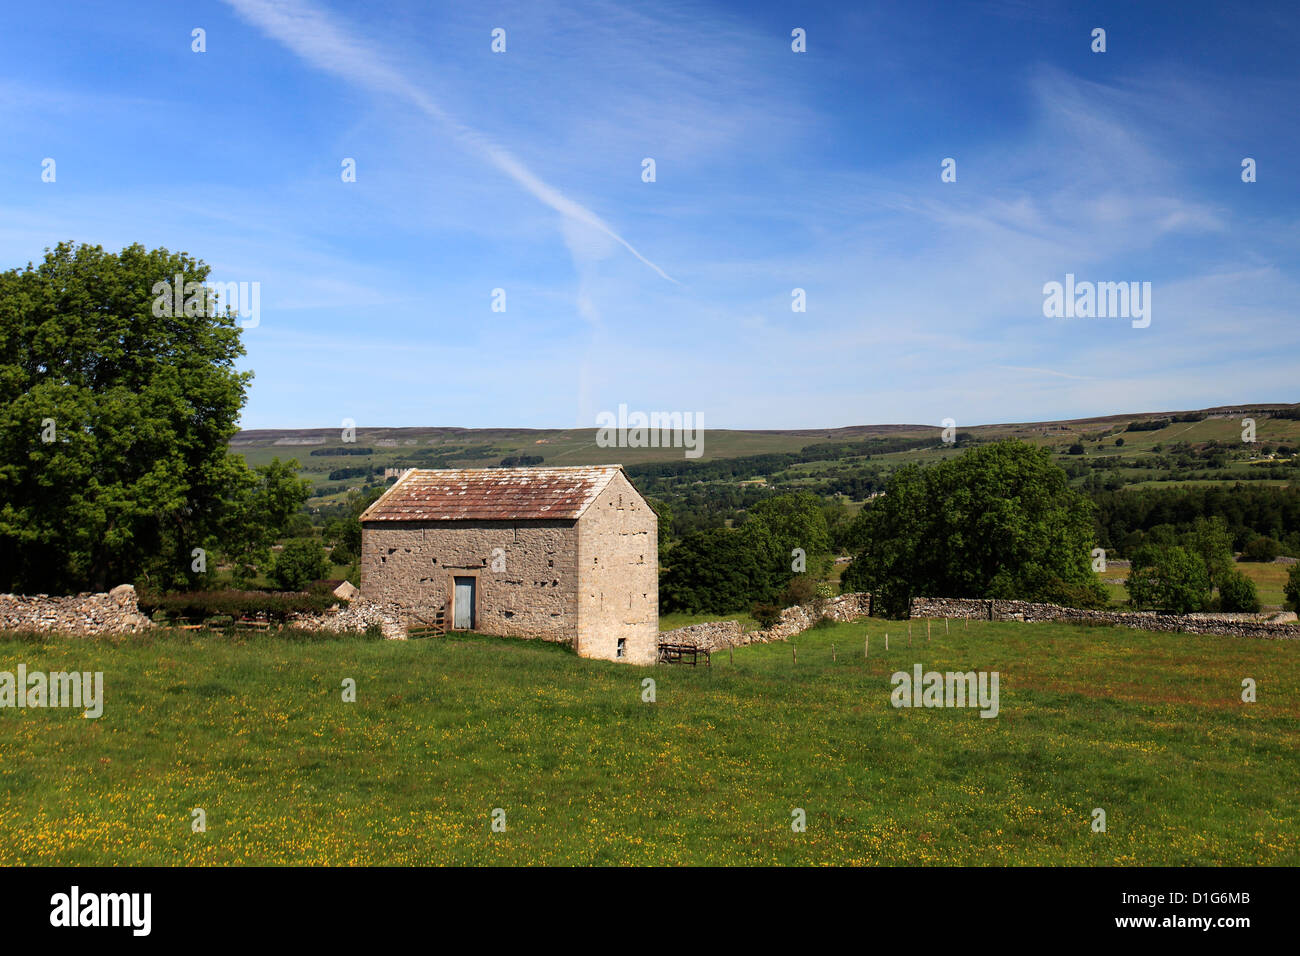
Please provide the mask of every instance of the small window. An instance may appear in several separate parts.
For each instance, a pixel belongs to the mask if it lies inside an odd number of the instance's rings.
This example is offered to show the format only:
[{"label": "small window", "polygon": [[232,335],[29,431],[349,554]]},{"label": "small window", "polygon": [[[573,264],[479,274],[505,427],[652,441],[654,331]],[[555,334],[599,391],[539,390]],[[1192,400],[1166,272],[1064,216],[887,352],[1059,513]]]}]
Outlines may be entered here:
[{"label": "small window", "polygon": [[626,647],[626,638],[617,638],[617,644],[616,657],[621,658],[625,657]]}]

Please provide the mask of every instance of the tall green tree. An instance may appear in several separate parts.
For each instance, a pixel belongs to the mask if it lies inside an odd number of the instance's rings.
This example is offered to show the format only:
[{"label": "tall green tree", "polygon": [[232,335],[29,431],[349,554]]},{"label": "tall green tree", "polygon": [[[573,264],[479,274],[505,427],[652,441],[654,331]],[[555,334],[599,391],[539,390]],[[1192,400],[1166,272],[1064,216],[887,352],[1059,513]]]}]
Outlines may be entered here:
[{"label": "tall green tree", "polygon": [[763,522],[749,522],[739,530],[721,528],[688,533],[673,547],[668,557],[668,567],[660,581],[660,601],[663,611],[727,613],[748,610],[753,602],[772,602],[790,576],[788,558],[783,563],[781,550]]},{"label": "tall green tree", "polygon": [[1261,605],[1256,586],[1252,580],[1234,569],[1222,577],[1219,583],[1220,610],[1227,612],[1259,612]]},{"label": "tall green tree", "polygon": [[657,545],[661,557],[667,549],[672,540],[673,532],[673,510],[670,502],[662,499],[648,498],[647,502],[656,514],[657,520]]},{"label": "tall green tree", "polygon": [[892,476],[885,493],[860,513],[850,531],[850,548],[856,553],[842,580],[842,589],[873,591],[873,603],[889,614],[905,614],[912,596],[1014,598],[1094,606],[1105,602],[1105,591],[1091,570],[1090,556],[1095,534],[1090,500],[1070,488],[1065,472],[1053,462],[1050,451],[1013,440],[987,444],[931,467],[905,466]]},{"label": "tall green tree", "polygon": [[1203,610],[1210,596],[1210,577],[1204,560],[1198,552],[1181,546],[1147,545],[1134,552],[1126,585],[1133,607],[1182,614]]},{"label": "tall green tree", "polygon": [[229,496],[222,502],[219,542],[220,550],[232,564],[235,583],[246,584],[260,571],[271,567],[271,547],[298,514],[311,492],[311,482],[296,476],[297,460],[281,463],[277,457],[269,464],[250,470],[245,468],[231,484]]},{"label": "tall green tree", "polygon": [[767,498],[755,505],[739,529],[718,528],[687,534],[660,559],[668,565],[660,584],[661,607],[666,611],[729,613],[748,609],[755,603],[774,602],[795,575],[795,549],[803,549],[807,571],[816,571],[815,555],[825,556],[832,544],[823,503],[815,494],[801,492]]},{"label": "tall green tree", "polygon": [[1287,580],[1284,586],[1284,593],[1287,602],[1293,610],[1300,612],[1300,563],[1292,565],[1289,570]]},{"label": "tall green tree", "polygon": [[[39,264],[0,273],[0,590],[61,592],[101,588],[142,579],[163,587],[195,579],[196,550],[218,545],[227,506],[248,484],[246,464],[226,451],[252,374],[236,370],[235,362],[243,353],[237,315],[219,308],[206,292],[207,265],[187,254],[132,245],[115,254],[97,246],[60,243]],[[170,289],[179,274],[188,308],[155,308],[161,282]],[[186,296],[187,284],[202,291]]]},{"label": "tall green tree", "polygon": [[323,547],[317,538],[295,538],[287,542],[275,558],[270,570],[270,577],[277,586],[285,590],[297,591],[305,588],[312,582],[324,577],[328,569],[328,563]]},{"label": "tall green tree", "polygon": [[852,517],[842,498],[837,495],[822,503],[822,508],[831,542],[831,551],[835,552],[842,547],[851,522]]},{"label": "tall green tree", "polygon": [[1202,559],[1211,588],[1219,586],[1227,575],[1235,569],[1233,538],[1223,515],[1196,517],[1186,541],[1186,547]]},{"label": "tall green tree", "polygon": [[348,555],[353,559],[360,558],[362,542],[362,532],[360,517],[368,507],[376,501],[388,489],[383,486],[376,486],[360,489],[352,489],[348,491],[345,501],[346,512],[342,520],[338,535],[338,542],[342,549],[342,555]]},{"label": "tall green tree", "polygon": [[907,465],[895,472],[888,481],[886,493],[865,507],[853,521],[847,534],[849,550],[854,557],[840,579],[843,592],[871,591],[874,608],[896,616],[905,615],[912,596],[964,596],[955,594],[945,595],[946,585],[927,586],[940,573],[930,556],[929,530],[933,522],[931,515],[933,504],[928,498],[926,473],[917,465]]},{"label": "tall green tree", "polygon": [[775,546],[788,557],[796,549],[801,549],[807,556],[827,554],[832,549],[832,542],[823,501],[816,495],[805,491],[774,496],[760,501],[751,509],[749,520],[762,522],[770,530]]}]

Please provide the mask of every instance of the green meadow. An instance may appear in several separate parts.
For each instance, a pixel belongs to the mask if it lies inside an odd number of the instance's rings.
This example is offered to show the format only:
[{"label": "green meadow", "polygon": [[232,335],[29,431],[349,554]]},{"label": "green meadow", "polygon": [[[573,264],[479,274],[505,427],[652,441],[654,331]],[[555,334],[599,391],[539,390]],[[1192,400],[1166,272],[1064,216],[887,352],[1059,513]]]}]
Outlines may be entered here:
[{"label": "green meadow", "polygon": [[[1266,610],[1284,610],[1286,599],[1284,590],[1290,565],[1282,563],[1267,563],[1239,561],[1233,567],[1255,584],[1262,608]],[[1111,606],[1129,608],[1129,594],[1123,582],[1129,574],[1128,566],[1112,565],[1099,576],[1109,595]]]},{"label": "green meadow", "polygon": [[[790,641],[714,654],[712,666],[639,668],[580,659],[561,646],[467,635],[412,641],[174,632],[110,639],[0,634],[0,671],[103,671],[106,702],[99,720],[56,709],[0,709],[0,864],[336,864],[791,864],[1126,865],[1300,864],[1300,642],[1232,639],[1056,624],[935,623],[871,620],[811,630]],[[1000,713],[988,720],[975,709],[895,709],[889,675],[917,663],[927,670],[998,671]],[[1244,677],[1257,682],[1257,702],[1241,701]],[[1093,832],[1093,808],[1106,811],[1106,832]],[[356,681],[356,702],[343,701],[343,681]],[[196,808],[204,810],[206,831],[192,828]],[[496,809],[504,812],[504,832],[491,827]],[[807,830],[791,828],[801,809]]]}]

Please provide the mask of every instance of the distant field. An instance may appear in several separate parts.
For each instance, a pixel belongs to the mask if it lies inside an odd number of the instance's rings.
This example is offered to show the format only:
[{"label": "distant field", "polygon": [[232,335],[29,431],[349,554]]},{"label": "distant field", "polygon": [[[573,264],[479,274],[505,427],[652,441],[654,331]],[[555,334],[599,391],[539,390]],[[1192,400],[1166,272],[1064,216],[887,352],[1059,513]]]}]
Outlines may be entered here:
[{"label": "distant field", "polygon": [[[446,447],[492,445],[492,453],[458,458],[453,467],[514,455],[542,456],[545,464],[576,465],[619,463],[628,465],[656,461],[683,460],[683,448],[611,448],[597,446],[595,429],[582,429],[536,432],[525,430],[466,430],[465,434],[449,434],[439,429],[361,429],[357,430],[354,447],[374,447],[374,456],[310,456],[314,448],[345,447],[337,429],[326,432],[279,432],[264,436],[241,431],[230,445],[253,465],[266,464],[274,457],[296,457],[302,465],[324,469],[364,463],[381,464],[398,460],[416,450]],[[702,460],[780,452],[796,452],[808,445],[833,440],[834,430],[799,432],[753,432],[710,429],[704,432]]]},{"label": "distant field", "polygon": [[1236,568],[1255,582],[1262,605],[1281,607],[1285,601],[1284,587],[1286,583],[1290,566],[1286,564],[1245,562],[1238,562]]},{"label": "distant field", "polygon": [[[362,485],[362,478],[328,480],[329,472],[345,467],[492,467],[504,458],[525,455],[543,458],[543,465],[638,464],[685,460],[682,447],[637,448],[597,446],[595,429],[427,428],[358,428],[352,447],[373,448],[371,456],[310,455],[314,449],[342,448],[341,429],[243,431],[230,444],[253,465],[267,464],[273,457],[298,459],[301,473],[325,494],[312,500],[317,505],[339,502],[347,488]],[[965,426],[958,422],[958,430],[982,441],[1014,437],[1062,453],[1061,462],[1086,462],[1103,457],[1116,459],[1100,471],[1119,474],[1129,488],[1170,487],[1180,484],[1214,484],[1239,480],[1253,473],[1249,461],[1232,459],[1213,481],[1154,482],[1157,471],[1139,466],[1156,458],[1154,448],[1218,441],[1241,449],[1242,418],[1255,418],[1259,445],[1283,442],[1300,447],[1300,421],[1269,417],[1266,407],[1206,410],[1210,417],[1198,422],[1178,422],[1154,431],[1125,431],[1130,423],[1170,417],[1177,413],[1150,413],[1075,421]],[[934,438],[933,446],[873,455],[871,462],[888,472],[905,463],[929,464],[954,454],[954,448],[940,441],[940,425],[910,424],[779,431],[705,430],[698,461],[798,452],[810,446],[878,438],[903,439]],[[837,466],[861,467],[863,457],[795,464],[786,474],[794,487],[813,480],[812,475],[836,471]],[[1086,449],[1081,457],[1062,454],[1077,441]],[[1287,481],[1270,479],[1262,483],[1282,486]],[[1210,470],[1207,463],[1195,470]]]},{"label": "distant field", "polygon": [[[352,448],[373,448],[373,455],[311,455],[314,449],[348,448],[340,439],[340,430],[304,432],[281,431],[265,434],[241,432],[230,444],[252,467],[267,464],[274,458],[298,460],[300,475],[309,479],[315,488],[357,486],[364,483],[360,477],[333,482],[327,477],[332,470],[348,467],[494,467],[504,458],[523,455],[541,457],[547,466],[610,464],[630,465],[684,459],[683,448],[612,448],[597,446],[595,429],[538,432],[525,430],[467,430],[453,434],[444,429],[358,429]],[[702,460],[799,451],[808,446],[845,438],[831,429],[812,432],[758,432],[711,430],[704,433]],[[447,460],[430,463],[415,456],[421,451],[449,451]],[[341,500],[341,492],[312,499],[319,504]]]},{"label": "distant field", "polygon": [[[1238,561],[1234,567],[1255,583],[1261,604],[1265,608],[1282,609],[1285,602],[1284,588],[1290,568],[1288,564]],[[1110,565],[1105,573],[1098,575],[1109,592],[1111,605],[1127,605],[1129,598],[1127,590],[1122,581],[1128,576],[1129,568]]]},{"label": "distant field", "polygon": [[[714,658],[713,667],[640,669],[579,659],[557,645],[464,636],[403,643],[353,639],[301,644],[264,634],[237,641],[213,636],[158,636],[125,641],[0,635],[0,670],[103,670],[107,702],[103,718],[90,721],[65,710],[0,709],[0,864],[765,864],[1300,865],[1300,642],[1150,634],[1123,629],[979,622],[945,631],[938,621],[928,643],[920,626],[873,620],[809,632],[791,642],[747,647]],[[927,669],[998,671],[1001,714],[992,720],[966,709],[893,709],[888,675],[919,662]],[[1258,682],[1258,703],[1239,700],[1244,677]],[[357,703],[341,702],[340,681],[357,680]],[[207,832],[191,833],[191,809],[206,810]],[[1106,810],[1107,832],[1090,830],[1093,808]],[[646,677],[657,681],[655,704],[641,702]],[[795,809],[806,812],[807,832],[791,832]],[[494,808],[505,811],[506,832],[489,827]]]},{"label": "distant field", "polygon": [[[1125,489],[1173,488],[1178,487],[1193,487],[1219,485],[1233,482],[1233,476],[1230,474],[1219,480],[1208,480],[1140,481],[1125,485]],[[1251,480],[1250,486],[1265,486],[1284,487],[1292,483],[1284,480],[1264,480]]]}]

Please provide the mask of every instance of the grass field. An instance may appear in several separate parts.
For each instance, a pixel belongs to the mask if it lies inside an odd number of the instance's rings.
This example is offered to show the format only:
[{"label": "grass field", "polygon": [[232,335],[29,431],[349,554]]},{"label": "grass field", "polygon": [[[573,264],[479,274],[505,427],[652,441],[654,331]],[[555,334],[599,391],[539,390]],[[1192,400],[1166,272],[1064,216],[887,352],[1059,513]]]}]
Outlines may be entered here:
[{"label": "grass field", "polygon": [[[1267,563],[1238,561],[1234,568],[1252,581],[1256,586],[1262,609],[1267,610],[1284,610],[1286,599],[1284,590],[1291,565],[1282,563]],[[1130,572],[1127,565],[1112,564],[1099,577],[1106,588],[1112,607],[1128,607],[1129,595],[1123,582]]]},{"label": "grass field", "polygon": [[[909,649],[905,623],[873,620],[808,632],[792,641],[715,654],[713,667],[640,669],[578,659],[559,646],[470,636],[395,643],[352,638],[302,643],[271,636],[233,638],[168,634],[114,641],[6,635],[0,638],[0,670],[103,670],[107,704],[98,721],[67,710],[0,709],[0,864],[712,864],[1300,864],[1300,644],[1043,624],[977,623],[926,639],[916,623]],[[973,710],[893,709],[888,675],[918,662],[928,669],[995,670],[1001,674],[1001,713],[984,720]],[[1258,703],[1239,700],[1244,676],[1258,681]],[[1089,813],[1106,810],[1108,832],[1092,833]],[[206,810],[207,832],[191,832],[191,809]],[[357,680],[357,703],[341,701],[341,681]],[[791,832],[793,809],[807,812],[807,832]],[[491,832],[492,809],[506,811],[506,832]],[[646,677],[657,681],[657,702],[641,701]]]},{"label": "grass field", "polygon": [[1261,603],[1266,606],[1282,607],[1287,599],[1284,590],[1291,565],[1278,563],[1238,562],[1236,568],[1253,581],[1256,585]]}]

